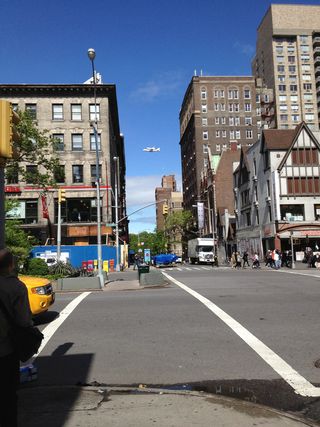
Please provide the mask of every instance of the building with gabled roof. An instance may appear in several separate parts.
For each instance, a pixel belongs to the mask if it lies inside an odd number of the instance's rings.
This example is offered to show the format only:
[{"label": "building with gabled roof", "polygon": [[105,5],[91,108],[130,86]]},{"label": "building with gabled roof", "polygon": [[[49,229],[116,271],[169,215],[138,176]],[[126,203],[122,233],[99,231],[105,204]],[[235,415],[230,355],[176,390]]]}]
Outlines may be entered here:
[{"label": "building with gabled roof", "polygon": [[315,250],[320,247],[320,147],[319,132],[312,132],[305,122],[301,122],[295,129],[277,130],[264,130],[261,139],[246,151],[242,150],[239,167],[234,174],[235,197],[237,221],[237,241],[240,251],[246,250],[252,254],[257,251],[262,255],[268,249],[290,250],[292,242],[298,259],[302,259],[305,248],[310,247]]}]

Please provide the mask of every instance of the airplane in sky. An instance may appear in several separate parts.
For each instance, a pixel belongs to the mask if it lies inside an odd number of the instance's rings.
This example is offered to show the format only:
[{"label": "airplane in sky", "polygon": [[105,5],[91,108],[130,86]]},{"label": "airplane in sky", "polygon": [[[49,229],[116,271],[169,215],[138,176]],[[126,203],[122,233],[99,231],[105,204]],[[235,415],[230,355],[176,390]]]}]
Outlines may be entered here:
[{"label": "airplane in sky", "polygon": [[152,147],[147,147],[143,149],[143,151],[148,152],[160,152],[160,148]]}]

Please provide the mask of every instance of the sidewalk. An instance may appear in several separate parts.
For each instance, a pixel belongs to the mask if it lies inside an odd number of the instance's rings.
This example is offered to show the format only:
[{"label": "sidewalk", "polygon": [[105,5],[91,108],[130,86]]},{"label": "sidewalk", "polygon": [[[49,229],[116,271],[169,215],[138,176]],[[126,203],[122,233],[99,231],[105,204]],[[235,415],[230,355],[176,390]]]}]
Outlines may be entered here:
[{"label": "sidewalk", "polygon": [[116,388],[81,387],[28,387],[19,391],[19,406],[20,410],[19,419],[21,427],[149,427],[153,425],[160,427],[211,427],[251,427],[259,425],[266,427],[289,427],[316,426],[311,422],[307,422],[292,415],[247,402],[219,396],[196,392],[179,392],[145,388],[141,385],[140,389]]}]

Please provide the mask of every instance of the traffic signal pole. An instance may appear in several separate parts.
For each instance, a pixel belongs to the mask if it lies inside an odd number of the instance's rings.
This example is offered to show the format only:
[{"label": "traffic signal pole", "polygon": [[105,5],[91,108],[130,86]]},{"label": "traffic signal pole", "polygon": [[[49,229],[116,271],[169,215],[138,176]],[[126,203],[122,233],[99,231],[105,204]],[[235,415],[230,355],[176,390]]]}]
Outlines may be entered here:
[{"label": "traffic signal pole", "polygon": [[61,256],[61,200],[60,191],[59,189],[58,204],[58,216],[57,235],[57,260],[59,263]]}]

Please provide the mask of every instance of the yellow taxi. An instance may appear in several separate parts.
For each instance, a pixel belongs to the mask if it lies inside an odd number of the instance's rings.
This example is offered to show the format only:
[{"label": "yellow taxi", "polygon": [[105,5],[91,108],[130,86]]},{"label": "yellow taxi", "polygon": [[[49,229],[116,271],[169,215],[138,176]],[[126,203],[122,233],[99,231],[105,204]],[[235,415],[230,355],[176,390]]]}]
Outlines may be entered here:
[{"label": "yellow taxi", "polygon": [[49,307],[53,304],[55,299],[55,294],[52,285],[48,279],[44,278],[29,276],[20,276],[19,274],[19,279],[25,284],[28,290],[28,295],[30,307],[32,314],[35,315],[39,314],[48,310]]}]

